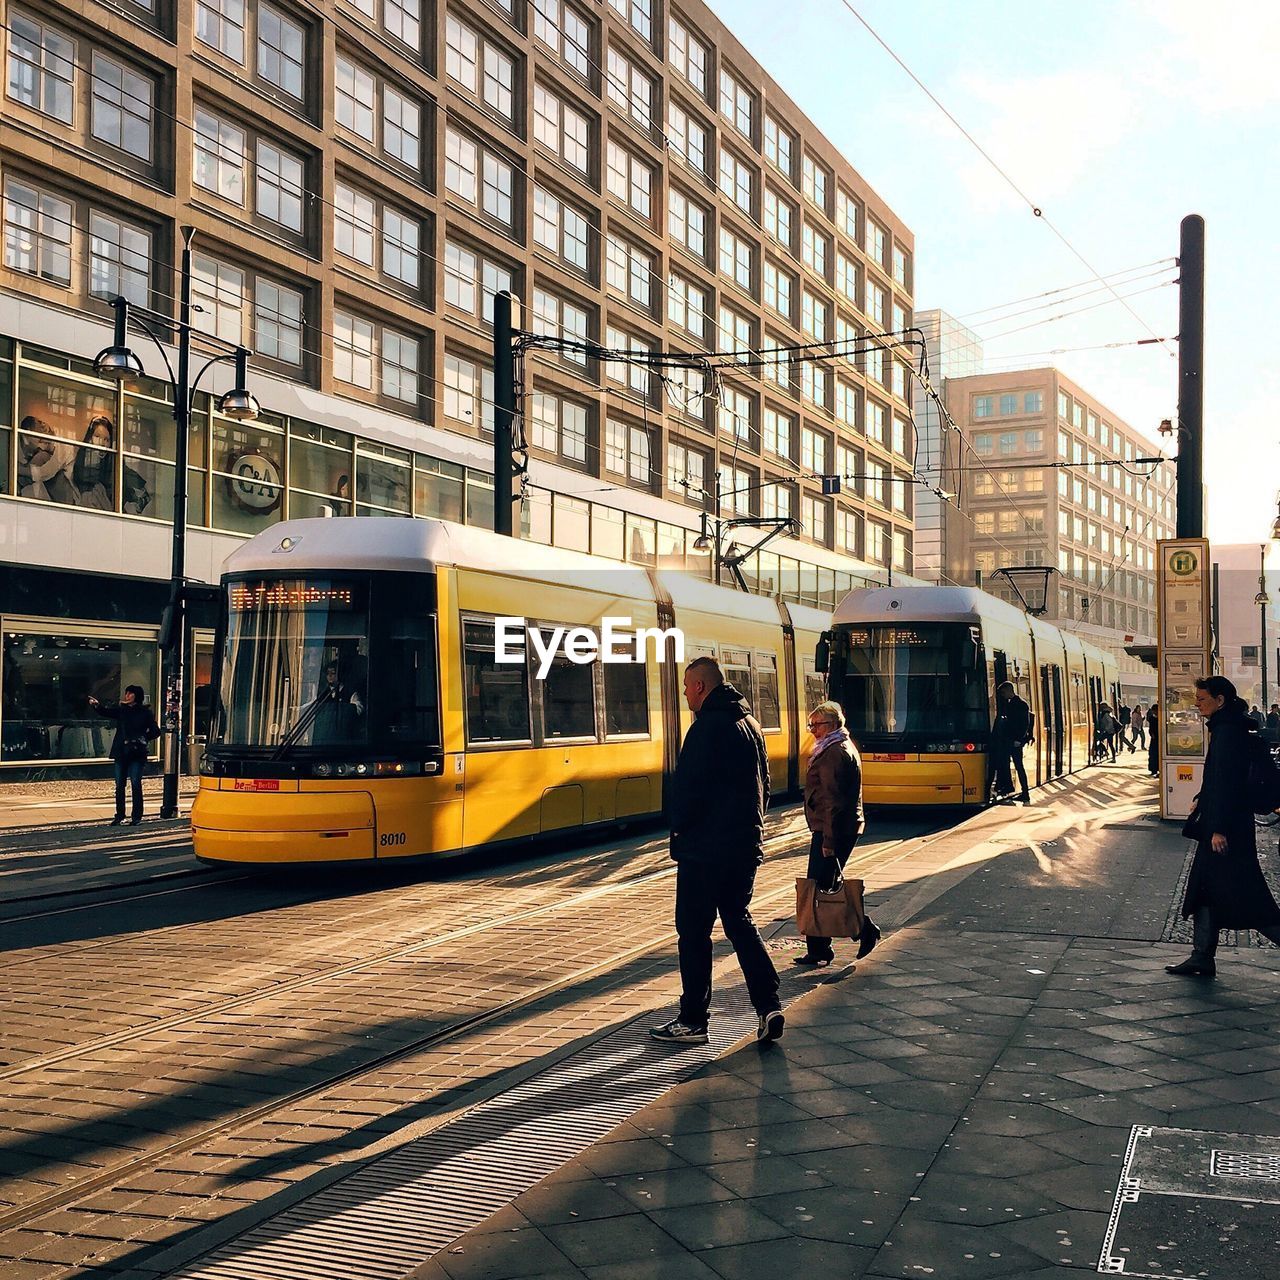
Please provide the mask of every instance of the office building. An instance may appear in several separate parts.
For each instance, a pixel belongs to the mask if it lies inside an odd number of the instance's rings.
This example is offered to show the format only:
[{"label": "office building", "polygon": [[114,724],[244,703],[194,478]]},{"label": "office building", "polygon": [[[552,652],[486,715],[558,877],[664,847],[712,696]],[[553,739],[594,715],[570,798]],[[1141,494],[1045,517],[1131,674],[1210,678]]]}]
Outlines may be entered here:
[{"label": "office building", "polygon": [[[915,402],[916,448],[915,469],[918,480],[914,502],[914,576],[937,585],[947,582],[946,552],[949,523],[955,516],[953,483],[960,460],[960,440],[945,430],[938,407],[930,396],[918,395]],[[981,338],[940,308],[915,312],[915,325],[923,338],[929,382],[940,392],[946,379],[974,376],[982,371],[983,353]]]},{"label": "office building", "polygon": [[1053,367],[946,379],[944,398],[966,444],[954,473],[961,515],[948,523],[947,575],[957,582],[978,582],[998,594],[1013,598],[1007,584],[992,574],[1007,567],[1046,566],[1055,570],[1049,585],[1046,618],[1111,650],[1119,659],[1126,698],[1147,703],[1155,694],[1156,672],[1125,653],[1127,644],[1155,642],[1156,541],[1172,536],[1176,525],[1174,462],[1159,457],[1158,447]]},{"label": "office building", "polygon": [[[0,131],[5,246],[0,280],[1,765],[20,770],[101,760],[106,736],[82,714],[88,693],[111,699],[130,681],[157,689],[157,627],[168,586],[175,447],[171,391],[160,355],[136,328],[129,337],[150,375],[121,388],[93,376],[93,355],[111,342],[109,298],[174,316],[183,230],[191,227],[196,326],[252,349],[250,384],[265,412],[251,424],[220,417],[211,397],[231,384],[223,364],[205,374],[191,432],[188,576],[209,583],[237,541],[286,517],[361,514],[434,516],[488,524],[492,518],[491,305],[496,290],[517,293],[526,330],[611,349],[738,352],[715,397],[695,369],[654,370],[569,349],[526,353],[521,390],[530,471],[521,520],[525,536],[605,556],[708,570],[693,546],[719,474],[722,513],[798,518],[802,530],[743,565],[754,589],[826,605],[851,586],[912,568],[911,387],[892,346],[847,359],[790,359],[785,349],[818,342],[853,352],[863,336],[909,325],[914,247],[911,233],[705,4],[631,0],[115,0],[15,0],[5,5],[5,99]],[[186,733],[198,743],[213,643],[205,613],[190,635]],[[851,476],[833,496],[816,477]]]}]

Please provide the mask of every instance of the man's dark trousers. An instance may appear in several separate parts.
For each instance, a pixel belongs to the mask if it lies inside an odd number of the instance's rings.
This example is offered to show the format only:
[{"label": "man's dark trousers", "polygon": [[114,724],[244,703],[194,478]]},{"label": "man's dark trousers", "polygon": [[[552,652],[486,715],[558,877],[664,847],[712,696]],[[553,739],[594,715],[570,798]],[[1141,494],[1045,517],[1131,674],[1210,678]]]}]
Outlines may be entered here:
[{"label": "man's dark trousers", "polygon": [[995,739],[991,744],[994,791],[996,795],[1010,795],[1013,790],[1013,772],[1016,771],[1021,789],[1020,795],[1025,796],[1029,794],[1028,780],[1023,759],[1024,744],[1020,742],[1011,743]]},{"label": "man's dark trousers", "polygon": [[126,761],[114,760],[115,784],[115,799],[116,817],[123,818],[125,814],[126,781],[130,786],[132,808],[129,816],[133,819],[141,819],[143,812],[142,776],[145,762],[141,759]]},{"label": "man's dark trousers", "polygon": [[680,1020],[688,1026],[703,1027],[708,1022],[712,985],[712,931],[717,913],[743,971],[750,999],[759,1015],[780,1008],[778,975],[751,916],[750,905],[757,866],[754,861],[703,863],[685,859],[678,862],[675,912],[682,986]]}]

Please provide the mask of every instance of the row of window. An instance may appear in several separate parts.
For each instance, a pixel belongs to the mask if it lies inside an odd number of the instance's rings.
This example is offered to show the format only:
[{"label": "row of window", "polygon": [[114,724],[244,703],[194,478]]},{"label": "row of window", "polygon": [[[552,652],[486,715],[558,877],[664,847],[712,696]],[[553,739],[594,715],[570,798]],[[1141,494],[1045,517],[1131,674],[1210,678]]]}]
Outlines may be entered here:
[{"label": "row of window", "polygon": [[[1146,452],[1146,447],[1140,444],[1136,445],[1119,427],[1107,422],[1081,401],[1073,399],[1065,391],[1059,391],[1057,399],[1058,417],[1091,440],[1096,441],[1102,450],[1109,451],[1110,456],[1130,461],[1141,452]],[[1060,451],[1066,433],[1059,430]]]},{"label": "row of window", "polygon": [[[245,171],[263,146],[270,152],[255,159],[277,191],[257,213],[298,235],[302,230],[302,205],[313,192],[306,178],[309,160],[286,145],[251,137],[253,130],[205,111],[195,117],[197,184],[244,207]],[[379,148],[384,158],[419,175],[422,162],[423,104],[341,52],[335,62],[335,119],[340,128]],[[91,136],[143,163],[151,162],[156,111],[154,79],[95,49],[91,69]],[[9,96],[71,125],[75,116],[75,40],[21,15],[15,19],[24,34],[10,43]],[[801,229],[795,207],[772,189],[765,195],[764,224],[776,241],[829,282],[837,279],[845,296],[860,304],[882,329],[887,322],[885,289],[868,281],[865,300],[857,288],[857,266],[847,254],[833,255],[830,237],[806,221]],[[447,18],[446,71],[502,115],[514,109],[512,62],[454,16]],[[478,166],[475,146],[454,133],[447,144],[446,167],[455,166],[449,189],[503,224],[512,225],[512,166],[495,151]],[[592,126],[588,116],[539,83],[534,96],[534,137],[573,169],[589,174]],[[607,152],[608,189],[650,220],[653,166],[613,142]],[[266,5],[260,7],[260,55],[264,64],[293,66],[300,55],[300,29]],[[753,221],[757,220],[755,171],[730,150],[720,149],[720,186]],[[705,131],[691,133],[687,116],[673,122],[678,134],[697,149],[705,177]],[[234,59],[243,61],[241,27],[223,15],[209,30],[234,36]],[[478,167],[493,170],[487,199],[479,199]],[[637,108],[635,90],[626,90],[626,107],[648,123],[649,107]],[[636,71],[619,66],[633,84]],[[754,274],[744,265],[741,278]]]},{"label": "row of window", "polygon": [[[196,186],[248,212],[256,221],[301,239],[314,193],[307,177],[315,162],[217,110],[197,106],[193,122],[193,179]],[[380,197],[339,182],[333,204],[337,252],[376,270],[384,283],[416,290],[420,276],[421,220]],[[417,165],[421,147],[421,107],[342,56],[338,58],[335,103],[338,123],[408,165]],[[454,197],[496,223],[515,227],[517,171],[499,153],[452,127],[446,133],[445,186]],[[534,239],[579,270],[589,270],[588,217],[540,188],[534,191]],[[832,327],[830,302],[806,289],[775,263],[763,263],[763,292],[768,306],[818,341],[826,341]],[[652,312],[653,255],[615,235],[605,244],[606,280],[619,295]],[[578,167],[587,166],[586,121],[541,89],[535,101],[535,136]],[[607,160],[607,187],[644,217],[651,218],[652,170],[624,148],[611,142]],[[756,297],[760,287],[756,246],[727,227],[720,228],[716,261],[722,275]],[[706,262],[710,252],[707,233],[710,211],[674,187],[669,200],[670,232]],[[150,127],[144,128],[116,103],[100,122],[103,136],[147,139],[136,148],[149,154]],[[803,256],[822,275],[828,258],[827,240],[806,223]],[[885,325],[886,291],[869,282],[864,307],[877,325]],[[896,391],[906,396],[906,366],[887,369]],[[856,269],[844,258],[841,270],[856,284]],[[122,69],[104,58],[103,65],[113,67],[117,89]],[[905,310],[894,304],[895,319],[905,324]],[[135,96],[125,101],[141,111],[142,100]]]},{"label": "row of window", "polygon": [[998,402],[999,416],[1040,413],[1043,411],[1043,391],[1030,391],[1021,393],[1002,393],[997,396],[990,394],[974,396],[972,400],[972,417],[979,418],[993,416]]},{"label": "row of window", "polygon": [[[229,341],[249,343],[261,357],[299,368],[306,362],[308,334],[304,292],[270,276],[198,251],[193,257],[193,296],[211,330]],[[333,369],[336,380],[402,403],[418,404],[423,345],[415,336],[340,308],[335,311],[332,338]],[[73,230],[76,212],[70,202],[10,177],[5,184],[5,265],[63,286],[71,284]],[[90,293],[109,297],[120,293],[145,305],[150,295],[151,234],[148,230],[90,208],[87,212]],[[354,260],[371,262],[379,244],[384,268],[407,280],[416,279],[417,245],[387,207],[377,210],[358,193],[340,184],[336,215],[339,250]],[[512,286],[511,270],[460,244],[446,241],[444,295],[449,306],[488,318],[494,293]],[[826,473],[827,437],[808,428],[796,433],[794,416],[770,407],[764,414],[765,447],[778,458],[793,459],[795,443],[805,470]],[[585,341],[589,336],[586,310],[541,288],[533,290],[534,328]],[[866,403],[865,431],[869,438],[905,457],[908,424],[875,401]],[[732,389],[718,410],[731,435],[750,441],[756,440],[758,407],[754,398]],[[462,395],[450,377],[462,364],[454,357],[446,361],[445,415],[473,424],[481,419],[474,395]],[[858,430],[863,399],[852,385],[837,379],[840,422]],[[827,373],[807,364],[807,395],[820,399]],[[608,346],[634,350],[641,340],[616,330],[605,335]],[[647,394],[648,373],[633,365],[628,376],[631,387]],[[570,460],[583,462],[585,452],[577,446],[563,451]],[[466,384],[478,387],[481,379],[473,371]],[[621,258],[612,265],[620,273],[629,265]]]},{"label": "row of window", "polygon": [[462,620],[464,663],[467,693],[466,732],[468,745],[541,745],[568,742],[584,743],[648,736],[650,731],[646,667],[638,663],[573,662],[559,649],[541,679],[531,679],[529,663],[534,652],[528,632],[537,632],[544,649],[551,647],[551,626],[532,624],[517,637],[508,631],[507,651],[520,655],[520,662],[499,664],[496,659],[496,625],[492,617],[470,616]]},{"label": "row of window", "polygon": [[1011,456],[1019,453],[1038,454],[1042,452],[1044,447],[1044,431],[1037,428],[1019,432],[1013,431],[1003,432],[996,436],[989,432],[978,432],[973,435],[972,440],[974,451],[980,456],[987,457],[997,453],[1001,456]]}]

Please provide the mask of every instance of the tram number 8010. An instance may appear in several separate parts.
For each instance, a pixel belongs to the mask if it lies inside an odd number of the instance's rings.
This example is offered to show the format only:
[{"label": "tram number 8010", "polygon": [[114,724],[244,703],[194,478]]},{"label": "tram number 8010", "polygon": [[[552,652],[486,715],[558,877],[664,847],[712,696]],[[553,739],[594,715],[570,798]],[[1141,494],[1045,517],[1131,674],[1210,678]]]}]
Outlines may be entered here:
[{"label": "tram number 8010", "polygon": [[406,833],[402,832],[391,832],[387,833],[380,833],[379,840],[379,845],[383,847],[396,846],[403,846],[406,842]]}]

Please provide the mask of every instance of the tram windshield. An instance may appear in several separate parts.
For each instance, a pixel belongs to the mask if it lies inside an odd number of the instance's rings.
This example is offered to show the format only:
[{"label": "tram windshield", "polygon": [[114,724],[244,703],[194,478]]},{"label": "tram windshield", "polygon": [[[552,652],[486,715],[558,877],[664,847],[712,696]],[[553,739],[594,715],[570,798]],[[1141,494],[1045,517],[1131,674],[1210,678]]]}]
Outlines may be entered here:
[{"label": "tram windshield", "polygon": [[210,738],[210,747],[267,750],[280,757],[297,749],[313,756],[320,752],[392,753],[439,743],[435,624],[421,580],[408,583],[366,578],[263,578],[227,582],[225,644],[221,655],[220,712]]},{"label": "tram windshield", "polygon": [[919,624],[865,624],[844,628],[831,676],[832,696],[844,707],[850,733],[857,739],[918,737],[932,740],[984,738],[988,727],[988,706],[984,672],[980,666],[977,640],[969,625],[957,623],[927,623]]}]

